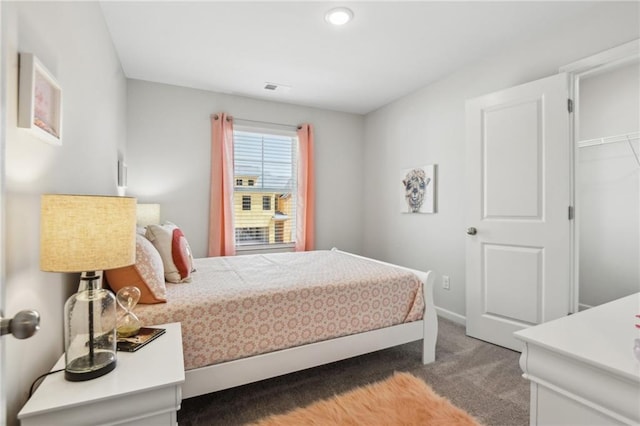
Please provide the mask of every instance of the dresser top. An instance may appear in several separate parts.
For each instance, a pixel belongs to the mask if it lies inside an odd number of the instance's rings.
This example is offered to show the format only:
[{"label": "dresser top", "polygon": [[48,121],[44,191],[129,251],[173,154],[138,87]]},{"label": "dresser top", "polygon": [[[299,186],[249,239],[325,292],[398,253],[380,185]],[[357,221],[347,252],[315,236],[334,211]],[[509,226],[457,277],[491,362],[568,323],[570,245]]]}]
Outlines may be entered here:
[{"label": "dresser top", "polygon": [[640,314],[640,292],[632,295],[568,316],[516,332],[515,337],[530,344],[539,346],[549,350],[586,363],[598,368],[610,371],[636,382],[640,383],[640,361],[635,358],[633,351],[634,339],[640,338],[640,329],[636,328],[634,324],[640,324],[640,319],[634,316]]}]

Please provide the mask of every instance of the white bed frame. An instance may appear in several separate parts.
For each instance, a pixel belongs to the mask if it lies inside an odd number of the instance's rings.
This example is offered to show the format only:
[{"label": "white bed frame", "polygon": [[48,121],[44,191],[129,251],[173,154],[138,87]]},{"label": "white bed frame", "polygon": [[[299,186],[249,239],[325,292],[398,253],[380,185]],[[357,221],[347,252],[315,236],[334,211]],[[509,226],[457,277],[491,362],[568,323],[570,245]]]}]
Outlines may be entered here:
[{"label": "white bed frame", "polygon": [[[398,325],[281,350],[186,371],[182,392],[183,399],[189,398],[258,381],[353,357],[418,340],[423,340],[422,364],[427,364],[435,361],[435,350],[438,328],[437,317],[433,300],[433,275],[431,271],[426,272],[400,267],[416,274],[422,282],[425,305],[425,312],[423,320]],[[364,257],[334,249],[332,250],[360,258]],[[372,261],[397,267],[388,263],[366,258]]]}]

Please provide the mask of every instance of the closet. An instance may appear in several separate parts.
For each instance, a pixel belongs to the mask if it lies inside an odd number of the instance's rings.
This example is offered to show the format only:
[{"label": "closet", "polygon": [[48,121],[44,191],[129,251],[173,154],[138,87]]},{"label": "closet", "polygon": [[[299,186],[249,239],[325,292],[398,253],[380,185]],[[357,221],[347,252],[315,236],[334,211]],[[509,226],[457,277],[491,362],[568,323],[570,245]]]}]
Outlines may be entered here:
[{"label": "closet", "polygon": [[602,304],[640,291],[640,63],[635,62],[582,77],[579,86],[576,167],[576,209],[578,240],[578,262],[579,304],[581,309]]}]

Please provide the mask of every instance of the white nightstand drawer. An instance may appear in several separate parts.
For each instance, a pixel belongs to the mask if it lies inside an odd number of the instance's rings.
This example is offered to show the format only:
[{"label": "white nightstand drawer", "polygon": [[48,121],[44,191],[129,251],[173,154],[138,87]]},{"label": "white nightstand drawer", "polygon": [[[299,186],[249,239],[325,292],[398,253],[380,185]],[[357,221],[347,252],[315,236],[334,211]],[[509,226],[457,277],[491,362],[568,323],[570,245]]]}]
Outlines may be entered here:
[{"label": "white nightstand drawer", "polygon": [[[71,382],[64,380],[64,372],[56,373],[46,378],[18,415],[23,426],[62,424],[66,426],[79,425],[160,425],[176,425],[176,415],[181,403],[181,386],[184,381],[184,367],[180,323],[173,323],[157,326],[166,329],[166,333],[136,352],[130,353],[118,352],[117,367],[113,372],[99,378],[83,382]],[[53,368],[54,369],[64,368],[64,355]]]}]

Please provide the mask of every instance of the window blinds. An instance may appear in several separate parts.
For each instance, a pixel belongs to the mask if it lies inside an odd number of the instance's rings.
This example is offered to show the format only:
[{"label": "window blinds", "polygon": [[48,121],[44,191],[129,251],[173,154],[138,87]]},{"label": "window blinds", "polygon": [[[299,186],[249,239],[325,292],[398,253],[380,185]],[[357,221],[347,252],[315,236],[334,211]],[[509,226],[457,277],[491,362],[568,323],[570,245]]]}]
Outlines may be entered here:
[{"label": "window blinds", "polygon": [[234,130],[234,224],[236,240],[236,247],[263,246],[278,244],[295,243],[295,217],[297,174],[296,162],[297,156],[297,136],[238,130]]}]

